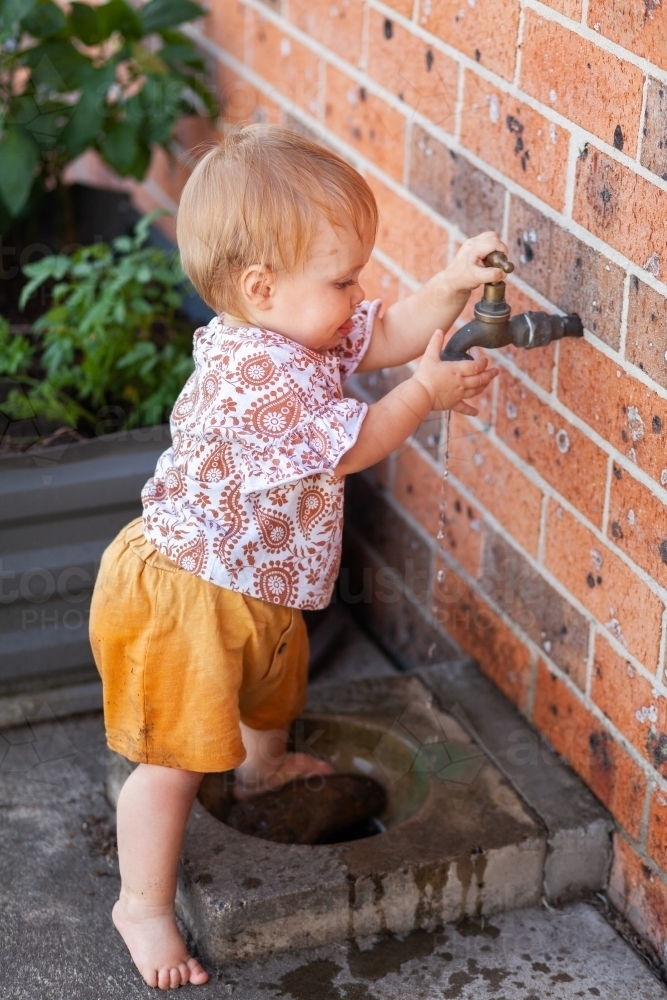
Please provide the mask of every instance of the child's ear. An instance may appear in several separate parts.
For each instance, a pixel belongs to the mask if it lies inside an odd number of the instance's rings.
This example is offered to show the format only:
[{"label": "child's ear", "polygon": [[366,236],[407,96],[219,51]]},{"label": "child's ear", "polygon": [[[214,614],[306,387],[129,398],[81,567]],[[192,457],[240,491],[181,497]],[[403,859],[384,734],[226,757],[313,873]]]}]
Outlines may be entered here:
[{"label": "child's ear", "polygon": [[256,264],[246,269],[241,278],[240,286],[243,297],[249,306],[254,309],[263,310],[271,308],[273,296],[275,292],[275,276],[272,270],[268,266]]}]

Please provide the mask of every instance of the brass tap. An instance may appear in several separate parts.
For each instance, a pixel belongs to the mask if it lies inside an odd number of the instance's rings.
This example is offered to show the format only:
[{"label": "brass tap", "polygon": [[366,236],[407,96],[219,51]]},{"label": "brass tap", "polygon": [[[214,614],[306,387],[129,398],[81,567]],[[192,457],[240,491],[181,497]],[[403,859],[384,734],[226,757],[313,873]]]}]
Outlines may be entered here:
[{"label": "brass tap", "polygon": [[[562,316],[532,311],[521,313],[510,319],[511,309],[505,298],[505,281],[485,283],[482,299],[475,305],[475,319],[457,331],[440,354],[441,359],[450,361],[473,360],[468,351],[475,345],[485,349],[502,347],[510,344],[527,349],[546,345],[552,341],[561,339],[566,336],[583,337],[583,328],[580,317],[576,314]],[[485,266],[500,268],[507,274],[514,270],[514,265],[500,251],[494,251],[484,259]]]}]

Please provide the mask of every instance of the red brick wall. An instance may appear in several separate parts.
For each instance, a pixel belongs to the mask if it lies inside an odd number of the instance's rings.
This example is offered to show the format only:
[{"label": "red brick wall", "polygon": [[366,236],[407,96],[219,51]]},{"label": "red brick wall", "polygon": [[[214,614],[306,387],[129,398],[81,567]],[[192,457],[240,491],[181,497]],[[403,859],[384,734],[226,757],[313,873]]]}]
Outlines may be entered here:
[{"label": "red brick wall", "polygon": [[[362,565],[371,567],[370,610],[376,625],[412,660],[436,659],[448,647],[445,634],[470,655],[569,762],[613,813],[618,826],[611,890],[615,902],[664,957],[667,937],[667,680],[664,673],[667,578],[667,321],[667,6],[642,0],[327,0],[211,0],[211,14],[195,33],[212,60],[224,106],[224,122],[279,121],[322,138],[358,166],[377,194],[382,220],[377,248],[364,282],[368,295],[395,301],[448,261],[464,238],[491,227],[503,234],[517,268],[507,287],[512,307],[580,312],[587,337],[533,352],[507,350],[498,357],[502,371],[475,420],[453,416],[443,538],[437,542],[443,443],[439,415],[428,421],[407,447],[351,486],[348,587]],[[184,171],[162,160],[154,166],[148,200],[161,188],[175,201]],[[373,400],[407,371],[366,376],[357,389]]]}]

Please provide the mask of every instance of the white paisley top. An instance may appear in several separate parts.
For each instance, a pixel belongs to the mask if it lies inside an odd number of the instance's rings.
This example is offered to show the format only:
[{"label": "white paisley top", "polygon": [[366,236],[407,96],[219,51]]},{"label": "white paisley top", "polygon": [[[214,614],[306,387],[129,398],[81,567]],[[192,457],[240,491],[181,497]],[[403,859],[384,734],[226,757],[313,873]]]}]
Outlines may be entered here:
[{"label": "white paisley top", "polygon": [[194,334],[194,371],[178,397],[171,416],[172,446],[159,457],[155,473],[142,490],[144,535],[156,548],[185,570],[215,584],[274,603],[305,609],[321,609],[328,604],[339,568],[343,517],[343,480],[332,473],[338,461],[354,444],[367,411],[366,403],[343,397],[341,384],[356,368],[367,350],[380,300],[360,303],[348,324],[341,344],[326,353],[313,352],[280,334],[256,327],[234,328],[225,326],[219,316]]}]

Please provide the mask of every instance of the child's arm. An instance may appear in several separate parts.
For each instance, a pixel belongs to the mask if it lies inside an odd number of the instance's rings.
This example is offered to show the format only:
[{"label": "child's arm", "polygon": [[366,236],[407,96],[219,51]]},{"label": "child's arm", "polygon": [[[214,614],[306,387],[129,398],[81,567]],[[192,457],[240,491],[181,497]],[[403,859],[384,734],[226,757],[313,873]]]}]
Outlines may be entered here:
[{"label": "child's arm", "polygon": [[496,249],[507,254],[507,248],[495,232],[486,232],[464,243],[451,264],[428,281],[416,293],[391,305],[382,318],[375,321],[370,345],[357,370],[366,371],[401,365],[422,355],[435,329],[448,330],[465,306],[472,289],[491,281],[503,280],[505,274],[498,268],[489,268],[482,265],[483,258]]},{"label": "child's arm", "polygon": [[430,339],[416,373],[368,408],[356,442],[341,458],[335,468],[335,474],[340,477],[370,467],[383,459],[404,442],[432,410],[452,409],[470,415],[476,415],[478,411],[463,401],[479,394],[498,373],[498,369],[487,369],[487,358],[474,361],[442,362],[439,355],[444,343],[443,330],[437,330]]}]

